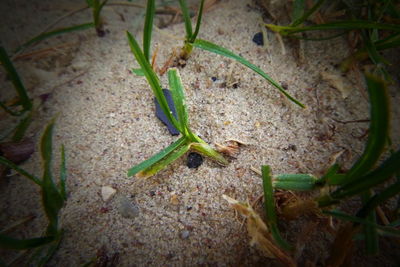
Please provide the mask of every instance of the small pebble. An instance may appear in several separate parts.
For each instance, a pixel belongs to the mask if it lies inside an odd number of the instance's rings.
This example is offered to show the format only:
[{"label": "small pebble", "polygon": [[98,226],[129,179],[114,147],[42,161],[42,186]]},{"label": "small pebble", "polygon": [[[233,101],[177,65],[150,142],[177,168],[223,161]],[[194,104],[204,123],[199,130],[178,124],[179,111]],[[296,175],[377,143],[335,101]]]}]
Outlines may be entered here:
[{"label": "small pebble", "polygon": [[211,78],[214,83],[217,79],[217,77],[213,77],[215,76],[211,77]]},{"label": "small pebble", "polygon": [[183,230],[180,235],[182,239],[186,239],[189,238],[190,232],[186,230]]},{"label": "small pebble", "polygon": [[103,186],[101,189],[101,196],[104,202],[107,202],[109,200],[115,195],[116,191],[115,189],[109,186]]},{"label": "small pebble", "polygon": [[118,199],[118,211],[121,215],[122,217],[127,218],[134,218],[138,216],[139,214],[139,209],[131,200],[124,196],[120,196]]},{"label": "small pebble", "polygon": [[195,152],[190,152],[187,158],[187,164],[188,168],[198,168],[203,162],[203,157],[199,154]]},{"label": "small pebble", "polygon": [[262,32],[259,32],[255,34],[252,40],[255,43],[259,46],[263,46],[264,45],[263,36]]}]

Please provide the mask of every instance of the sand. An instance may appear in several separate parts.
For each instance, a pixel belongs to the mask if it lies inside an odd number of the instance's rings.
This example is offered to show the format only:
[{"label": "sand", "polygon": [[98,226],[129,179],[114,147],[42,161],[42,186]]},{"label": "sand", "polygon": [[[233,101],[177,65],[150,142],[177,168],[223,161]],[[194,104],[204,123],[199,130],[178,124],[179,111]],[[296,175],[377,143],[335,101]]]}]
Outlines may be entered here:
[{"label": "sand", "polygon": [[[194,50],[185,67],[179,69],[185,88],[192,130],[210,144],[221,143],[229,139],[238,139],[246,144],[227,167],[222,167],[207,158],[198,169],[188,169],[185,155],[155,176],[146,180],[127,177],[127,170],[158,152],[176,139],[154,115],[153,94],[144,78],[133,75],[129,70],[138,66],[129,50],[125,32],[129,29],[140,41],[143,9],[113,6],[104,8],[106,36],[99,39],[93,29],[61,36],[44,42],[28,51],[65,45],[42,57],[16,61],[16,65],[28,87],[30,95],[34,97],[51,92],[49,100],[39,109],[28,135],[37,140],[48,121],[57,114],[54,142],[55,162],[59,162],[59,145],[66,146],[68,174],[68,200],[61,214],[61,224],[66,233],[49,266],[79,266],[90,261],[101,251],[109,257],[118,253],[120,266],[234,266],[277,265],[275,261],[266,258],[255,248],[251,247],[243,222],[222,198],[222,193],[243,201],[253,201],[262,195],[262,180],[249,168],[269,164],[274,173],[311,173],[320,176],[329,165],[330,158],[337,152],[344,151],[338,162],[348,169],[362,152],[368,123],[341,123],[336,121],[368,119],[368,102],[360,74],[354,73],[342,78],[350,88],[350,94],[344,99],[342,92],[321,77],[321,71],[340,75],[336,67],[350,52],[345,38],[324,42],[287,42],[285,55],[274,35],[269,33],[270,47],[266,49],[252,42],[253,35],[260,31],[261,12],[251,1],[223,0],[205,15],[199,37],[227,48],[253,62],[276,80],[287,85],[287,91],[305,104],[307,108],[301,109],[281,96],[278,91],[257,75],[235,62],[198,49]],[[5,24],[1,23],[3,43],[9,51],[59,17],[81,6],[83,1],[32,1],[23,5],[17,1],[2,1],[1,8]],[[24,237],[38,236],[45,227],[46,218],[42,211],[37,186],[16,175],[1,181],[0,194],[0,227],[33,213],[38,217],[23,227],[19,234]],[[182,41],[170,37],[184,38],[184,23],[178,23],[153,33],[153,51],[158,47],[157,65],[162,66],[174,48],[182,47]],[[328,254],[333,237],[319,228],[312,236],[299,260],[323,263]],[[307,220],[282,224],[283,235],[293,242]],[[37,150],[22,167],[41,176],[40,154]],[[90,11],[77,14],[61,22],[60,26],[90,21]],[[125,219],[121,212],[121,202],[126,201],[139,210],[137,214]],[[388,250],[379,257],[368,259],[370,265],[384,260],[390,264],[396,258]],[[117,191],[107,202],[102,199],[101,191],[105,185]],[[393,132],[398,134],[399,109],[394,105]],[[391,102],[399,103],[399,90],[391,87]],[[10,126],[10,121],[5,119],[1,122],[3,130]],[[163,86],[168,87],[165,74],[161,79]],[[11,89],[11,84],[2,82],[2,87]],[[395,134],[393,142],[399,145],[399,136]],[[9,260],[13,255],[3,252]],[[258,204],[256,210],[263,211]]]}]

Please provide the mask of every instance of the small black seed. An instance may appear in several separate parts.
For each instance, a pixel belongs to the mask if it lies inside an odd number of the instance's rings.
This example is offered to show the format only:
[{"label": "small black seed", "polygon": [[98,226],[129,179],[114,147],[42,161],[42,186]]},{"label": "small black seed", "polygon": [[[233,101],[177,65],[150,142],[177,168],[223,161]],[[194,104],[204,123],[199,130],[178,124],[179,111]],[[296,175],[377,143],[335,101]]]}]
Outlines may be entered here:
[{"label": "small black seed", "polygon": [[203,162],[203,157],[199,154],[194,152],[190,152],[187,158],[187,164],[188,168],[198,168]]},{"label": "small black seed", "polygon": [[255,34],[252,40],[255,43],[259,46],[263,46],[264,44],[263,40],[263,36],[262,32],[259,32]]},{"label": "small black seed", "polygon": [[217,77],[213,77],[215,76],[211,77],[211,78],[214,83],[217,79]]}]

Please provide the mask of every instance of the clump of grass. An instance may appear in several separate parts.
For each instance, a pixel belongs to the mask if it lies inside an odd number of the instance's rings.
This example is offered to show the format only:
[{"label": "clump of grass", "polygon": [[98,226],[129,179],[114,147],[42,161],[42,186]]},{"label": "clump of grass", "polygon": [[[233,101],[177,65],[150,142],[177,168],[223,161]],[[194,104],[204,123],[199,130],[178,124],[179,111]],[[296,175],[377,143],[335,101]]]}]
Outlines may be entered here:
[{"label": "clump of grass", "polygon": [[183,16],[185,25],[186,34],[184,46],[182,50],[181,56],[186,59],[188,58],[193,48],[194,47],[214,53],[235,60],[241,64],[249,68],[258,74],[269,82],[273,86],[278,89],[281,93],[291,101],[301,107],[305,109],[305,105],[289,94],[280,84],[275,81],[261,69],[240,56],[227,49],[208,41],[197,38],[201,25],[204,2],[204,0],[201,1],[197,17],[196,27],[194,33],[192,26],[188,8],[186,0],[179,0],[179,2]]},{"label": "clump of grass", "polygon": [[145,177],[149,177],[155,174],[180,157],[190,149],[192,149],[215,160],[222,165],[228,164],[226,159],[190,130],[188,115],[185,101],[184,90],[178,70],[174,68],[168,71],[169,86],[172,92],[172,96],[177,112],[177,119],[173,116],[161,87],[159,79],[153,70],[148,60],[145,55],[141,50],[135,38],[128,32],[126,32],[131,50],[140,66],[148,82],[151,87],[156,98],[167,118],[171,123],[182,135],[179,139],[163,150],[151,158],[130,169],[127,176]]},{"label": "clump of grass", "polygon": [[[379,52],[400,46],[400,24],[399,26],[400,13],[399,6],[393,1],[379,1],[375,0],[371,1],[337,1],[330,3],[328,9],[334,7],[343,11],[344,15],[339,18],[337,16],[329,21],[318,24],[308,25],[306,23],[315,13],[323,8],[325,0],[318,0],[311,8],[307,9],[304,0],[295,0],[293,7],[292,23],[286,26],[270,24],[266,24],[266,27],[282,35],[297,38],[309,40],[324,40],[338,37],[349,32],[356,32],[362,41],[357,50],[342,62],[340,68],[344,71],[346,71],[357,62],[369,58],[375,65],[376,74],[382,75],[389,80],[389,76],[384,66],[390,64]],[[338,32],[328,37],[320,38],[316,38],[302,35],[305,33],[314,31],[331,31]]]},{"label": "clump of grass", "polygon": [[[54,183],[52,168],[52,137],[54,125],[53,119],[46,127],[40,142],[40,146],[43,168],[43,174],[41,179],[29,173],[4,157],[0,156],[0,163],[14,170],[21,175],[29,179],[41,188],[42,200],[43,205],[48,221],[48,225],[45,231],[44,236],[35,238],[22,239],[18,239],[11,237],[0,231],[0,248],[4,249],[21,250],[31,250],[30,256],[26,261],[32,266],[43,266],[52,256],[58,247],[63,235],[63,230],[60,226],[59,221],[59,213],[67,198],[65,184],[67,172],[66,171],[65,154],[64,145],[61,146],[61,161],[59,179],[59,186]],[[8,266],[4,262],[3,266]]]},{"label": "clump of grass", "polygon": [[[291,202],[280,207],[283,216],[287,218],[294,218],[309,213],[315,213],[329,215],[350,223],[342,226],[333,245],[331,256],[325,264],[342,264],[350,251],[348,247],[352,244],[357,233],[361,234],[365,242],[367,254],[378,254],[378,235],[400,236],[400,231],[394,227],[399,221],[395,221],[388,225],[379,225],[376,220],[375,209],[386,201],[400,193],[400,181],[398,176],[394,183],[390,182],[392,178],[400,173],[400,150],[394,152],[381,164],[375,168],[376,163],[381,159],[389,138],[389,102],[385,82],[379,78],[370,74],[366,74],[366,82],[370,98],[370,124],[368,141],[362,155],[346,173],[338,173],[340,167],[336,163],[329,168],[325,175],[320,178],[307,174],[285,174],[271,175],[269,166],[262,166],[262,172],[267,223],[276,244],[281,248],[289,252],[293,248],[281,236],[278,229],[273,194],[273,189],[304,191],[318,190],[320,192],[318,196],[312,199],[303,200],[299,199],[295,202]],[[347,201],[352,197],[362,198],[362,205],[354,215],[347,214],[334,208],[335,206]],[[379,191],[375,192],[376,186],[380,187]],[[386,187],[382,188],[385,183]]]}]

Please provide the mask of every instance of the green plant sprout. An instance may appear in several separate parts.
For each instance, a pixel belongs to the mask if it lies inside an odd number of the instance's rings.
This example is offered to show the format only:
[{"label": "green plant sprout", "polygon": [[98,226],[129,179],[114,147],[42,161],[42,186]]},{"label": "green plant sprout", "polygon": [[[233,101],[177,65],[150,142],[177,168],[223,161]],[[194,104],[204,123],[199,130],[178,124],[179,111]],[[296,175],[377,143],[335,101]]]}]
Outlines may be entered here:
[{"label": "green plant sprout", "polygon": [[[324,40],[338,37],[348,32],[357,30],[361,37],[364,45],[343,61],[340,66],[341,70],[346,71],[357,61],[363,60],[369,58],[375,65],[378,72],[385,77],[389,81],[389,75],[383,66],[390,63],[378,52],[388,49],[400,46],[400,27],[397,22],[400,18],[400,12],[394,1],[370,1],[361,5],[355,1],[337,1],[343,6],[347,16],[346,19],[308,26],[302,24],[316,12],[320,9],[325,0],[318,0],[309,10],[306,10],[304,0],[295,0],[293,7],[292,23],[287,26],[283,26],[271,24],[264,24],[267,28],[280,34],[286,36],[309,40]],[[295,34],[313,31],[325,31],[327,30],[341,31],[339,34],[335,34],[329,37],[321,38],[309,38]]]},{"label": "green plant sprout", "polygon": [[27,91],[20,78],[13,64],[4,48],[0,45],[0,61],[6,72],[11,80],[18,95],[19,99],[17,104],[22,106],[22,110],[18,111],[14,111],[4,103],[0,101],[0,107],[4,109],[8,113],[14,116],[18,116],[22,114],[26,111],[30,111],[32,108],[32,103],[27,93]]},{"label": "green plant sprout", "polygon": [[93,23],[95,27],[97,35],[102,38],[105,34],[104,30],[103,29],[103,24],[100,15],[100,13],[102,9],[107,2],[109,0],[102,0],[104,1],[98,0],[86,0],[87,5],[91,8],[92,8],[93,18]]},{"label": "green plant sprout", "polygon": [[[22,250],[35,249],[28,260],[29,263],[35,266],[43,266],[51,257],[59,245],[62,238],[63,232],[58,220],[60,211],[67,199],[65,182],[67,173],[65,159],[65,150],[63,144],[61,147],[61,161],[59,178],[60,180],[58,187],[53,181],[52,166],[52,137],[54,125],[53,119],[46,127],[40,142],[40,146],[43,168],[43,174],[41,179],[27,172],[15,164],[4,157],[0,156],[0,163],[14,170],[21,175],[29,179],[38,185],[41,189],[43,207],[48,220],[48,225],[43,237],[24,239],[18,239],[10,237],[0,231],[0,248],[5,249]],[[3,265],[8,266],[4,263]]]},{"label": "green plant sprout", "polygon": [[173,100],[177,111],[177,119],[173,116],[163,92],[159,80],[134,37],[127,31],[127,36],[131,50],[140,66],[155,96],[167,118],[171,123],[182,135],[178,140],[149,159],[131,168],[128,172],[128,176],[134,176],[144,178],[152,176],[183,155],[190,149],[192,149],[215,160],[220,164],[227,165],[228,163],[224,157],[212,148],[204,141],[190,130],[188,116],[185,100],[184,90],[178,70],[174,68],[168,71],[168,78]]},{"label": "green plant sprout", "polygon": [[194,46],[195,47],[233,59],[252,70],[268,81],[271,85],[278,89],[281,93],[294,103],[303,108],[306,106],[303,104],[288,93],[280,84],[275,81],[261,69],[240,56],[227,49],[217,45],[211,42],[197,38],[200,28],[202,17],[203,10],[204,0],[201,1],[200,4],[195,31],[192,31],[192,26],[188,8],[187,5],[186,0],[179,0],[180,5],[184,20],[186,32],[186,36],[184,45],[182,53],[182,57],[186,59],[188,58]]},{"label": "green plant sprout", "polygon": [[[318,208],[323,209],[323,213],[345,220],[353,222],[353,229],[355,233],[361,224],[364,229],[364,237],[368,254],[376,254],[378,247],[378,233],[400,236],[400,231],[391,226],[378,225],[375,219],[375,209],[386,200],[400,193],[400,181],[398,180],[393,184],[389,185],[378,193],[373,193],[374,188],[387,182],[400,171],[400,150],[394,153],[375,169],[373,169],[383,153],[389,133],[389,104],[386,86],[382,80],[370,74],[366,74],[366,81],[371,103],[370,114],[371,119],[368,140],[363,153],[350,170],[343,174],[336,174],[339,169],[337,164],[333,165],[322,178],[318,179],[311,175],[305,174],[284,174],[271,176],[269,166],[263,166],[262,171],[266,211],[267,217],[274,239],[280,247],[286,249],[290,248],[286,242],[280,236],[276,226],[276,219],[274,203],[272,196],[272,188],[290,190],[309,190],[318,189],[326,193],[322,193],[316,199],[306,202],[310,208]],[[362,200],[362,206],[354,216],[335,210],[325,210],[353,196],[360,196]],[[292,212],[305,202],[300,202],[287,212]],[[325,189],[333,186],[337,188],[331,192]]]}]

